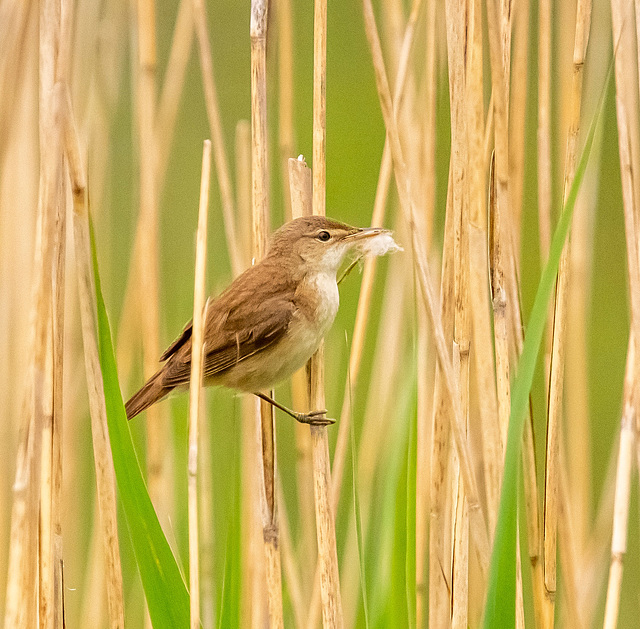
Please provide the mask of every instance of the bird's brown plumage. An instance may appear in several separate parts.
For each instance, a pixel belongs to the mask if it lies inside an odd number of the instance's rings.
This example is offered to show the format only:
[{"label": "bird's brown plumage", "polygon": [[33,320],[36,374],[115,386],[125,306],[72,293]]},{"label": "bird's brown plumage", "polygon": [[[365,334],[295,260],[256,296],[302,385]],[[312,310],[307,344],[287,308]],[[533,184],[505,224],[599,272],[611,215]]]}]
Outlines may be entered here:
[{"label": "bird's brown plumage", "polygon": [[[309,217],[289,222],[274,234],[267,256],[257,265],[246,270],[218,297],[209,303],[205,320],[203,377],[206,384],[217,382],[243,390],[242,382],[233,375],[233,368],[282,340],[293,321],[297,323],[315,311],[314,294],[299,290],[304,275],[308,270],[303,258],[304,252],[296,250],[295,243],[300,237],[300,232],[312,234],[314,230],[331,228],[351,233],[359,230],[323,217]],[[188,385],[191,372],[191,339],[192,327],[190,322],[178,338],[162,353],[161,360],[165,363],[126,404],[127,417],[131,418],[164,397],[174,389]]]}]

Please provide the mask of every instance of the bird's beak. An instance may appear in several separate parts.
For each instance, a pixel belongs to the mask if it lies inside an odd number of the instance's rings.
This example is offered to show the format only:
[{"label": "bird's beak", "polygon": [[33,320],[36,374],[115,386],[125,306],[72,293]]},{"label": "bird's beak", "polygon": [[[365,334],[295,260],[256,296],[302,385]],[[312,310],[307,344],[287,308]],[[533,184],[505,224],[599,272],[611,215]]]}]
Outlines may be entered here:
[{"label": "bird's beak", "polygon": [[353,232],[347,235],[343,238],[343,242],[353,242],[376,236],[385,233],[389,233],[390,230],[382,228],[372,227],[367,228],[360,228]]}]

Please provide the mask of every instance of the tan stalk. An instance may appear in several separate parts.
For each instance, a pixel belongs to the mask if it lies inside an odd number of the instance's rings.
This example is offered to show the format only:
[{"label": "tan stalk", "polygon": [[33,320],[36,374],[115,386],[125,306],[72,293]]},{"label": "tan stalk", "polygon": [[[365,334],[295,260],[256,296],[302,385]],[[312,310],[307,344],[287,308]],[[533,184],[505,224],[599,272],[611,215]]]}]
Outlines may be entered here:
[{"label": "tan stalk", "polygon": [[483,460],[489,529],[492,535],[495,526],[500,485],[500,454],[501,450],[496,393],[496,385],[490,312],[488,242],[489,242],[485,183],[486,173],[486,162],[484,158],[484,139],[485,133],[483,99],[482,14],[480,2],[470,2],[471,16],[469,22],[470,27],[466,77],[467,125],[469,177],[469,233],[470,283],[473,288],[470,292],[472,327],[472,350],[477,390],[482,393],[478,396],[478,402],[482,434]]},{"label": "tan stalk", "polygon": [[124,602],[118,538],[115,479],[112,456],[109,442],[102,376],[98,354],[96,302],[89,233],[86,181],[80,148],[69,98],[64,118],[64,145],[69,167],[73,197],[74,247],[77,272],[87,384],[88,388],[97,486],[97,494],[101,525],[101,536],[103,541],[106,573],[105,577],[109,615],[109,626],[113,629],[124,629]]},{"label": "tan stalk", "polygon": [[634,447],[634,441],[637,437],[636,431],[637,413],[637,384],[634,380],[636,371],[636,345],[632,331],[629,341],[625,379],[623,407],[620,432],[613,516],[613,530],[611,544],[611,556],[604,618],[603,629],[616,629],[618,622],[618,617],[623,571],[623,559],[627,549],[627,534]]},{"label": "tan stalk", "polygon": [[[323,625],[325,629],[342,628],[343,620],[336,542],[335,513],[331,498],[331,472],[327,426],[310,426],[312,450],[318,555],[321,573],[320,588],[321,592]],[[326,215],[326,96],[327,0],[314,0],[314,61],[313,84],[313,215]],[[322,343],[307,365],[309,399],[310,409],[325,409],[324,374],[324,347]]]},{"label": "tan stalk", "polygon": [[411,196],[411,191],[396,122],[372,6],[370,0],[363,0],[365,24],[365,29],[373,57],[377,88],[385,125],[390,141],[398,192],[405,220],[409,226],[420,294],[426,306],[433,329],[438,361],[442,368],[448,398],[453,410],[454,420],[451,425],[455,444],[460,460],[462,477],[466,487],[471,527],[482,575],[486,575],[489,559],[489,544],[485,520],[481,504],[478,499],[477,483],[464,433],[462,414],[456,392],[452,363],[445,342],[439,310],[436,305],[435,294],[423,244],[417,234],[415,212]]},{"label": "tan stalk", "polygon": [[[253,245],[255,259],[260,260],[265,254],[269,227],[267,137],[266,51],[268,18],[268,0],[252,0],[250,29],[251,49],[252,176]],[[266,587],[270,627],[283,627],[283,620],[280,553],[278,543],[279,534],[276,504],[276,452],[274,407],[256,398],[256,412],[258,443],[262,464],[258,474],[262,481],[259,487],[264,549],[266,564]]]},{"label": "tan stalk", "polygon": [[[430,465],[430,476],[431,480],[429,526],[429,627],[449,627],[451,620],[450,592],[452,587],[451,554],[449,540],[452,536],[449,532],[452,519],[450,515],[447,501],[450,461],[450,408],[440,365],[436,364],[434,387]],[[454,222],[452,207],[452,171],[450,166],[443,244],[440,294],[441,314],[445,337],[452,346],[454,317],[454,253],[453,248]]]},{"label": "tan stalk", "polygon": [[[544,514],[544,565],[545,587],[550,606],[555,603],[558,511],[559,507],[558,479],[558,433],[563,414],[563,396],[565,365],[564,357],[566,337],[567,311],[566,301],[570,275],[570,251],[571,241],[570,236],[565,245],[561,256],[556,284],[555,306],[549,381],[549,394],[545,475]],[[581,0],[578,4],[574,48],[571,105],[571,116],[566,149],[563,200],[565,202],[573,179],[577,156],[577,142],[580,125],[583,69],[590,19],[590,0]]]},{"label": "tan stalk", "polygon": [[[468,164],[466,120],[465,59],[468,50],[469,18],[469,8],[465,0],[450,0],[445,4],[446,18],[452,143],[451,148],[451,190],[453,222],[454,323],[453,330],[453,361],[456,387],[464,428],[464,438],[467,439],[469,412],[469,317],[467,308],[468,300],[469,257],[468,244]],[[468,625],[469,590],[469,530],[468,511],[464,484],[460,482],[459,462],[454,455],[452,472],[451,499],[454,506],[452,620],[451,625],[453,629],[465,629]]]},{"label": "tan stalk", "polygon": [[199,209],[196,248],[191,369],[189,391],[188,456],[187,460],[188,470],[188,514],[189,550],[190,629],[198,629],[200,625],[200,590],[198,512],[198,458],[200,410],[204,347],[205,297],[208,209],[211,162],[211,141],[205,139],[203,149]]},{"label": "tan stalk", "polygon": [[280,167],[282,175],[282,185],[286,220],[290,220],[292,216],[289,179],[289,159],[294,155],[294,92],[293,69],[293,23],[291,0],[281,0],[277,6],[279,78],[278,84],[279,92],[278,124],[280,159]]},{"label": "tan stalk", "polygon": [[545,263],[548,257],[551,237],[551,195],[552,191],[551,162],[551,10],[552,0],[539,0],[538,8],[538,89],[537,140],[538,221],[541,263]]},{"label": "tan stalk", "polygon": [[[241,535],[245,542],[242,546],[242,597],[240,605],[241,626],[259,628],[264,626],[263,616],[266,605],[265,593],[263,588],[265,567],[259,504],[258,481],[258,452],[256,448],[256,424],[253,401],[247,396],[243,396],[241,401],[242,423],[242,530]],[[252,223],[251,196],[252,192],[251,171],[251,126],[248,120],[240,120],[236,128],[236,173],[238,220],[238,236],[241,247],[240,255],[245,267],[249,265],[252,255],[251,239]]]},{"label": "tan stalk", "polygon": [[[296,422],[295,437],[297,454],[296,467],[298,501],[301,532],[298,547],[298,555],[306,595],[311,594],[311,610],[317,609],[317,619],[320,613],[320,574],[317,559],[317,544],[313,487],[313,467],[310,431],[303,425]],[[289,158],[288,163],[288,175],[291,218],[312,215],[312,171],[307,166],[304,160]],[[309,408],[309,401],[305,369],[301,369],[292,377],[292,399],[294,408]],[[314,582],[314,567],[316,577]]]},{"label": "tan stalk", "polygon": [[509,143],[510,197],[512,207],[514,251],[517,272],[520,276],[520,264],[523,190],[524,180],[525,134],[526,107],[528,95],[527,87],[529,72],[528,56],[529,40],[530,0],[515,3],[513,20],[514,26],[513,61],[511,74],[512,84],[510,92],[509,129],[510,139]]},{"label": "tan stalk", "polygon": [[[236,215],[233,197],[233,191],[225,147],[224,138],[213,69],[212,55],[204,0],[193,0],[193,6],[196,34],[198,42],[200,65],[205,96],[205,101],[212,142],[214,160],[220,189],[226,239],[229,244],[229,253],[232,271],[234,276],[239,274],[243,268],[237,244],[236,225]],[[264,20],[266,29],[267,12],[268,0],[252,0],[252,21],[255,17],[253,8],[256,4],[264,8]]]},{"label": "tan stalk", "polygon": [[[417,418],[416,443],[417,454],[416,477],[416,627],[424,627],[429,608],[427,599],[429,583],[428,571],[429,563],[429,503],[431,487],[431,464],[429,455],[432,445],[430,425],[434,400],[433,378],[434,372],[429,344],[428,318],[423,309],[418,309],[417,333],[418,353]],[[421,177],[425,183],[422,195],[424,200],[423,237],[429,248],[433,229],[433,219],[435,212],[435,167],[436,107],[436,2],[427,2],[426,17],[425,98],[423,102],[424,113],[422,139],[423,143],[422,152],[423,160]]]}]

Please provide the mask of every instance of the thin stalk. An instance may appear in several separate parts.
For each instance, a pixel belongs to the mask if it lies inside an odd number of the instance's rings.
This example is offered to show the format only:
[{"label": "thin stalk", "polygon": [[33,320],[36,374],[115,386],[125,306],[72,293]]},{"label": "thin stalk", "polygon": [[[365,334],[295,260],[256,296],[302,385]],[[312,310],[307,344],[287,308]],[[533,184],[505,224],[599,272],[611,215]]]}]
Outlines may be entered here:
[{"label": "thin stalk", "polygon": [[[321,574],[320,584],[323,622],[325,629],[342,628],[343,620],[335,530],[335,513],[331,499],[331,472],[327,426],[311,426],[310,427],[312,449],[318,552]],[[314,0],[314,61],[313,84],[313,215],[326,215],[326,66],[327,40],[327,0]],[[317,351],[308,362],[307,371],[310,408],[325,409],[324,374],[324,347],[322,343]]]},{"label": "thin stalk", "polygon": [[[298,556],[301,567],[306,594],[311,594],[310,610],[316,610],[315,626],[317,626],[320,613],[320,574],[317,559],[317,549],[313,484],[313,467],[310,431],[303,425],[296,423],[295,436],[297,455],[296,465],[297,487],[301,533],[298,548]],[[289,158],[288,163],[288,175],[291,218],[312,215],[312,171],[307,166],[304,160]],[[294,408],[309,408],[309,398],[305,369],[300,369],[292,378],[292,399]]]},{"label": "thin stalk", "polygon": [[[544,572],[545,588],[550,607],[554,604],[556,589],[556,553],[559,500],[558,457],[558,433],[562,417],[565,364],[564,356],[566,337],[568,287],[570,274],[570,259],[571,235],[569,234],[560,259],[556,288],[551,360],[549,378],[549,394],[545,475],[544,524]],[[580,125],[583,71],[590,24],[590,0],[581,0],[578,4],[574,45],[571,102],[571,116],[566,148],[563,202],[565,204],[574,176],[577,158],[577,142]],[[569,569],[576,569],[571,565]]]},{"label": "thin stalk", "polygon": [[200,625],[200,590],[198,512],[198,425],[200,421],[200,409],[204,346],[204,327],[206,319],[205,302],[208,208],[211,162],[211,141],[205,140],[203,148],[200,197],[196,249],[193,320],[191,367],[189,394],[188,458],[188,509],[189,555],[190,621],[191,629],[198,629]]},{"label": "thin stalk", "polygon": [[[268,0],[252,0],[250,32],[251,44],[252,170],[253,247],[255,259],[260,260],[265,254],[269,226],[267,138],[266,52],[268,17]],[[266,583],[269,620],[271,627],[283,627],[281,572],[281,562],[278,542],[279,534],[276,504],[276,468],[275,416],[273,407],[262,400],[256,399],[257,438],[262,462],[259,473],[262,482],[259,487],[264,549],[266,564]]]},{"label": "thin stalk", "polygon": [[284,192],[285,212],[286,220],[290,220],[292,216],[289,179],[289,161],[294,153],[294,92],[293,69],[293,23],[291,0],[281,0],[277,6],[279,77],[278,85],[279,91],[278,127],[280,158],[280,165],[282,176],[282,188]]},{"label": "thin stalk", "polygon": [[[468,283],[469,273],[468,225],[469,219],[468,192],[467,137],[465,111],[465,59],[468,47],[469,21],[468,8],[465,0],[449,0],[446,4],[447,41],[452,142],[451,151],[451,190],[453,221],[453,270],[454,277],[453,344],[453,357],[454,375],[465,434],[467,439],[469,412],[469,347]],[[454,506],[453,539],[452,629],[465,629],[468,625],[469,590],[469,532],[468,509],[464,485],[461,481],[457,456],[453,457],[451,499]]]}]

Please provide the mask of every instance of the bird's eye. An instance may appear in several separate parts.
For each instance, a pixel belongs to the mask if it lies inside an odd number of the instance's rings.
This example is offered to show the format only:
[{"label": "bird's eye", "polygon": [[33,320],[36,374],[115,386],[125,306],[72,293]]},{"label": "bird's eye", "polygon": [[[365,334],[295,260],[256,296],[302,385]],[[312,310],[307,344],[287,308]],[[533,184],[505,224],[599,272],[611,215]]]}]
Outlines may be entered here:
[{"label": "bird's eye", "polygon": [[331,234],[327,231],[323,230],[318,233],[317,238],[319,240],[323,242],[326,242],[330,240],[331,236]]}]

